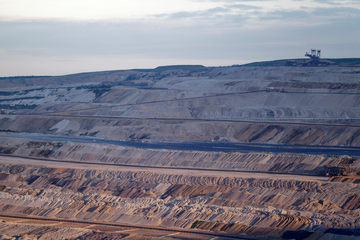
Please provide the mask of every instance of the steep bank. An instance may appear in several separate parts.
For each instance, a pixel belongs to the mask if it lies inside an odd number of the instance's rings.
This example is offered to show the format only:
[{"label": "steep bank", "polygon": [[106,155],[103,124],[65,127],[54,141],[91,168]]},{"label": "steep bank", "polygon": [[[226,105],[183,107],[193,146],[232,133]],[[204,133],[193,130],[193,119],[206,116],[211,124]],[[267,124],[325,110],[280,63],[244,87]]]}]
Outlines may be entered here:
[{"label": "steep bank", "polygon": [[0,116],[0,131],[12,133],[40,133],[76,136],[84,136],[97,137],[117,140],[150,141],[166,141],[170,142],[187,141],[204,141],[208,142],[215,141],[247,142],[256,143],[287,144],[310,145],[347,146],[360,146],[360,126],[339,124],[310,124],[278,122],[274,123],[270,122],[256,122],[218,121],[198,120],[194,121],[185,119],[181,120],[171,119],[167,120],[163,119],[159,120],[155,119],[133,119],[85,117],[39,116],[9,116]]},{"label": "steep bank", "polygon": [[[220,222],[226,224],[240,223],[260,229],[267,228],[269,232],[274,232],[294,230],[304,230],[321,233],[332,228],[358,228],[359,206],[350,203],[359,192],[360,185],[356,184],[292,180],[245,178],[166,174],[159,174],[147,172],[130,172],[43,167],[24,165],[1,164],[0,169],[0,182],[1,188],[0,208],[3,214],[25,214],[31,216],[42,216],[59,218],[82,219],[91,219],[99,221],[111,221],[185,228],[189,228],[193,225],[195,220],[207,222]],[[203,228],[211,230],[213,225],[199,225]]]},{"label": "steep bank", "polygon": [[[52,141],[27,140],[27,142],[20,140],[17,144],[14,138],[4,138],[0,144],[0,152],[20,156],[26,156],[61,160],[120,164],[134,166],[146,166],[194,168],[204,169],[227,170],[243,170],[286,173],[326,176],[326,166],[331,165],[337,165],[341,162],[343,158],[338,156],[282,153],[277,154],[265,152],[261,153],[221,152],[191,151],[156,149],[144,149],[107,144],[89,143],[60,142]],[[354,161],[353,168],[359,168],[360,161]]]}]

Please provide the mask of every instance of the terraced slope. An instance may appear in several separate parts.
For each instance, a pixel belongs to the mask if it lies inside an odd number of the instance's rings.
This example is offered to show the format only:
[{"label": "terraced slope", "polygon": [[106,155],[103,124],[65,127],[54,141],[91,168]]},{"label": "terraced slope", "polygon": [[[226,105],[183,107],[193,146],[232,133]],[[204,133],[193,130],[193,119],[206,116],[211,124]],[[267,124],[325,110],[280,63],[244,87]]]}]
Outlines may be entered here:
[{"label": "terraced slope", "polygon": [[[184,66],[176,66],[151,70],[120,71],[71,75],[59,77],[32,78],[20,83],[15,92],[7,78],[3,80],[3,88],[0,95],[0,100],[6,114],[0,117],[0,130],[11,132],[34,132],[81,136],[95,136],[103,138],[135,140],[164,141],[221,141],[296,144],[359,146],[359,123],[360,86],[358,82],[359,68],[333,67],[310,68],[298,67],[239,67],[212,68]],[[42,116],[23,116],[24,113]]]},{"label": "terraced slope", "polygon": [[1,177],[0,208],[3,214],[15,214],[72,219],[143,224],[159,226],[189,228],[197,221],[206,222],[211,225],[199,224],[202,229],[211,229],[216,222],[220,222],[226,225],[234,223],[246,226],[252,230],[242,230],[249,234],[256,229],[267,228],[270,233],[280,236],[288,230],[303,230],[322,233],[329,229],[336,228],[359,228],[357,219],[359,218],[357,202],[360,185],[354,184],[311,181],[265,179],[229,177],[205,176],[166,174],[159,174],[147,172],[131,172],[41,167],[35,166],[1,164]]},{"label": "terraced slope", "polygon": [[[356,151],[360,145],[360,69],[356,64],[351,66],[306,67],[256,66],[211,67],[197,66],[173,66],[145,69],[87,73],[53,77],[3,78],[0,93],[0,154],[0,214],[10,214],[53,218],[124,223],[182,229],[194,229],[246,236],[252,239],[353,239],[359,236],[359,186],[360,162],[357,155],[305,154],[236,151],[232,152],[155,149],[128,147],[102,143],[101,139],[118,140],[148,144],[154,142],[207,142],[262,143],[287,146],[298,145],[326,146],[330,149],[338,146],[349,147]],[[134,236],[124,233],[106,235],[104,231],[94,232],[89,228],[69,229],[47,226],[39,228],[25,224],[13,225],[7,222],[0,226],[4,233],[3,238],[15,237],[9,229],[25,229],[18,237],[38,238],[45,228],[55,234],[71,232],[74,239],[109,238],[136,239],[150,235]],[[31,134],[67,136],[69,141],[33,140]],[[92,137],[91,142],[77,142],[74,137]],[[336,176],[334,169],[348,176],[325,177],[326,172]],[[23,134],[22,138],[11,137],[10,134]],[[176,237],[158,234],[154,237]],[[179,239],[191,238],[179,235]]]}]

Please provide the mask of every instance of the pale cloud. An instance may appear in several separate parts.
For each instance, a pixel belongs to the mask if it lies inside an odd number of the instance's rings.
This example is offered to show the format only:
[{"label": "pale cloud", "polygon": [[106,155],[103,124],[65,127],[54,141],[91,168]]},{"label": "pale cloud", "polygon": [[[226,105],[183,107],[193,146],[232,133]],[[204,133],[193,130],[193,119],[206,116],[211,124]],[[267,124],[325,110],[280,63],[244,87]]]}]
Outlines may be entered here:
[{"label": "pale cloud", "polygon": [[146,0],[134,0],[130,1],[126,0],[104,0],[100,1],[94,0],[69,0],[53,1],[45,0],[34,0],[30,1],[26,0],[13,0],[11,1],[0,1],[3,5],[0,11],[0,15],[2,18],[13,19],[39,19],[44,18],[80,20],[92,20],[115,19],[127,19],[142,18],[148,15],[177,12],[180,11],[199,11],[221,6],[221,4],[213,2],[193,2],[189,0],[176,0],[172,1],[164,0],[154,0],[150,1]]},{"label": "pale cloud", "polygon": [[360,9],[354,8],[349,8],[334,6],[334,7],[306,9],[298,10],[279,10],[271,12],[267,12],[266,14],[261,14],[260,20],[265,21],[272,20],[276,20],[280,22],[285,22],[289,24],[296,22],[299,22],[305,25],[308,24],[328,24],[333,23],[337,21],[342,18],[345,19],[353,19],[355,20],[360,19]]},{"label": "pale cloud", "polygon": [[214,8],[208,9],[204,11],[195,11],[191,12],[187,11],[177,12],[169,14],[153,15],[156,17],[162,18],[177,19],[187,19],[191,18],[196,20],[203,19],[217,19],[218,16],[222,16],[230,13],[231,9],[220,7],[216,7],[218,8]]},{"label": "pale cloud", "polygon": [[[356,1],[348,0],[341,1],[331,0],[224,0],[175,0],[171,1],[165,0],[135,0],[131,1],[123,0],[105,0],[101,1],[89,0],[64,0],[60,1],[48,0],[23,0],[1,1],[0,20],[7,21],[88,21],[96,22],[98,21],[111,22],[145,20],[153,18],[188,19],[199,19],[214,18],[213,21],[236,18],[237,15],[244,17],[244,15],[252,19],[257,18],[275,18],[278,12],[300,13],[302,11],[310,12],[313,9],[324,8],[324,9],[336,6],[344,8],[360,8],[360,4],[356,5]],[[274,17],[268,16],[274,13]]]},{"label": "pale cloud", "polygon": [[263,9],[263,7],[250,5],[244,4],[229,4],[225,6],[232,9],[248,10],[258,10]]},{"label": "pale cloud", "polygon": [[[220,8],[226,8],[246,10],[262,9],[263,11],[284,10],[295,10],[304,7],[318,7],[322,5],[326,5],[339,4],[339,2],[334,0],[300,0],[302,1],[291,0],[241,1],[232,0],[216,1],[172,0],[174,1],[162,0],[135,0],[131,1],[125,0],[104,0],[100,1],[94,0],[64,0],[60,1],[48,0],[20,0],[0,1],[0,18],[10,20],[39,19],[84,20],[96,21],[101,20],[128,19],[140,19],[155,15],[184,13],[203,12],[213,9]],[[347,0],[345,5],[353,4],[354,2]]]},{"label": "pale cloud", "polygon": [[266,0],[262,1],[242,0],[206,0],[202,1],[188,0],[157,0],[151,1],[145,0],[123,1],[108,0],[100,1],[66,0],[59,1],[51,0],[18,0],[0,1],[0,76],[13,75],[50,75],[89,71],[132,68],[150,68],[158,65],[181,64],[201,64],[210,66],[229,65],[255,61],[270,60],[284,58],[300,58],[311,48],[321,49],[324,57],[360,57],[358,22],[360,18],[360,8],[355,1],[344,0],[344,4],[338,5],[340,1],[320,0]]}]

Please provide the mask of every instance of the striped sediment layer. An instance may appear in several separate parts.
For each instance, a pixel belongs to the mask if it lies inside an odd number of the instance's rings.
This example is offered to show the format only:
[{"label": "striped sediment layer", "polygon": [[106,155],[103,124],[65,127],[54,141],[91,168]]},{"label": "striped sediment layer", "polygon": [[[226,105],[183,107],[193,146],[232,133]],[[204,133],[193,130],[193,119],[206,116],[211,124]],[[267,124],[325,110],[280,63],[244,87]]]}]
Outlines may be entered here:
[{"label": "striped sediment layer", "polygon": [[335,164],[340,161],[337,157],[328,155],[313,155],[282,153],[283,154],[266,153],[216,152],[192,151],[168,150],[142,149],[118,146],[114,145],[106,145],[86,143],[66,143],[60,147],[53,147],[51,143],[39,142],[39,144],[24,144],[20,147],[10,151],[8,147],[3,147],[4,150],[19,156],[46,157],[52,159],[75,161],[94,162],[121,164],[144,166],[175,167],[213,169],[266,171],[288,173],[314,175],[325,175],[325,166],[331,164]]},{"label": "striped sediment layer", "polygon": [[209,225],[199,225],[203,229],[214,230],[214,222],[222,223],[221,230],[235,232],[235,226],[250,226],[254,229],[242,233],[257,235],[265,228],[271,233],[282,234],[286,231],[293,231],[304,230],[321,233],[333,228],[359,228],[360,207],[355,204],[359,197],[360,185],[349,183],[306,181],[287,179],[267,179],[212,176],[199,176],[192,174],[163,174],[151,172],[137,172],[55,168],[23,165],[1,164],[0,169],[0,185],[2,185],[0,195],[0,209],[3,214],[22,214],[32,216],[40,216],[83,220],[88,219],[99,221],[130,223],[171,227],[191,228],[196,221],[205,222]]}]

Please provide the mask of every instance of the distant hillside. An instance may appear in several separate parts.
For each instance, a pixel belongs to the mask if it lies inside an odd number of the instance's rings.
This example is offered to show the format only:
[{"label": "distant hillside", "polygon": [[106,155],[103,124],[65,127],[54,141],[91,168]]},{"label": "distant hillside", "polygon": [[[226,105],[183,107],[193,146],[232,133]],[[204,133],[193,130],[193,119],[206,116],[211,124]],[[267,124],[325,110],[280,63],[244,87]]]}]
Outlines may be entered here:
[{"label": "distant hillside", "polygon": [[[310,60],[309,58],[302,58],[300,59],[285,59],[269,61],[256,62],[245,64],[239,66],[263,67],[267,67],[286,66],[293,65],[294,62],[296,66],[301,66],[307,62],[311,61]],[[348,58],[332,59],[328,58],[330,59],[321,59],[320,61],[324,63],[328,63],[330,67],[331,66],[350,67],[360,67],[360,58]]]},{"label": "distant hillside", "polygon": [[132,71],[145,72],[159,72],[171,70],[180,70],[196,72],[197,71],[204,71],[209,69],[209,68],[202,65],[169,65],[167,66],[159,66],[154,69],[132,69]]},{"label": "distant hillside", "polygon": [[76,87],[86,84],[96,84],[97,88],[101,88],[114,86],[133,87],[148,87],[155,83],[155,82],[167,77],[195,77],[204,75],[213,69],[212,67],[207,67],[200,65],[171,65],[169,66],[160,66],[154,69],[141,69],[119,70],[95,72],[78,73],[74,74],[59,76],[25,76],[1,77],[0,81],[2,88],[7,88],[24,87],[29,88],[39,86],[45,86],[52,85],[58,87],[68,85],[73,85]]},{"label": "distant hillside", "polygon": [[[119,70],[81,73],[59,76],[26,76],[0,77],[1,88],[11,88],[20,87],[31,88],[39,86],[44,86],[53,85],[58,87],[68,85],[82,85],[91,84],[100,85],[108,87],[114,86],[133,87],[149,87],[158,81],[164,78],[175,77],[194,77],[205,76],[212,77],[229,67],[206,67],[202,65],[171,65],[167,66],[162,66],[152,69],[141,69]],[[249,63],[242,65],[234,65],[230,67],[269,67],[294,66],[301,67],[312,60],[304,58],[302,59],[287,59]],[[341,59],[321,59],[320,62],[322,66],[336,67],[360,67],[360,58],[343,58]]]}]

